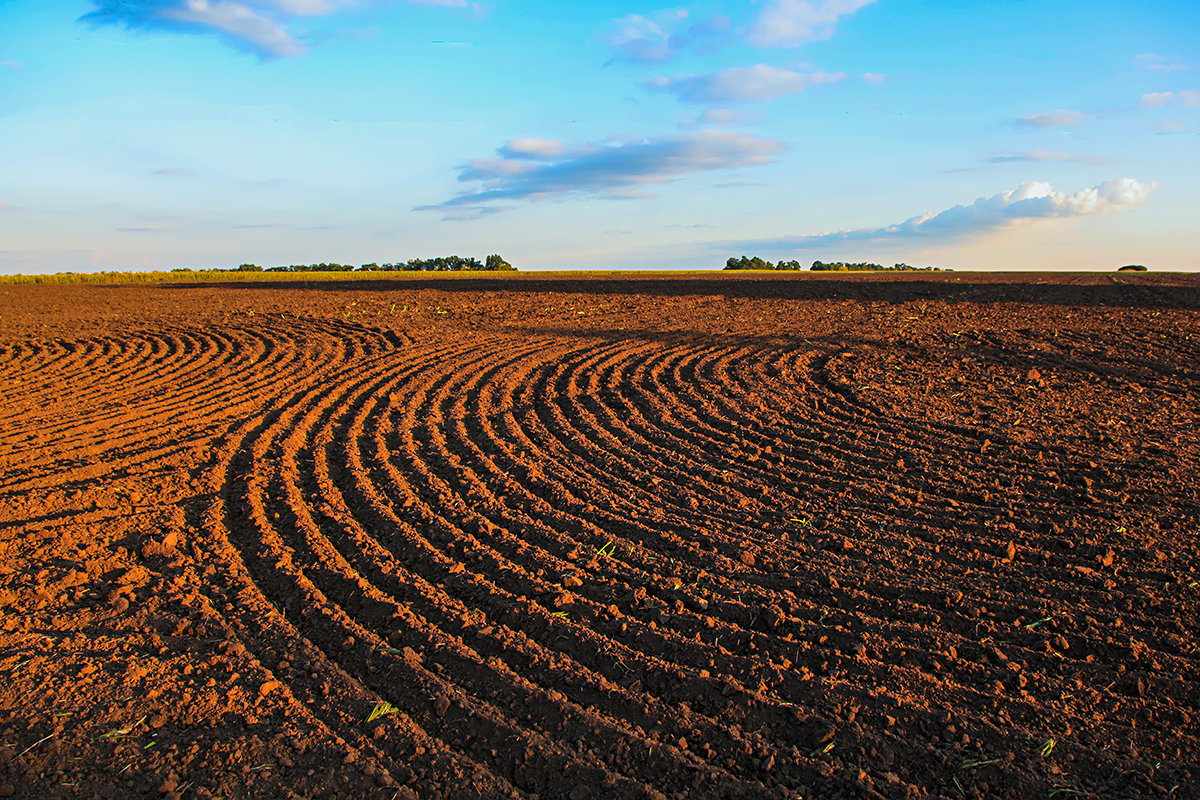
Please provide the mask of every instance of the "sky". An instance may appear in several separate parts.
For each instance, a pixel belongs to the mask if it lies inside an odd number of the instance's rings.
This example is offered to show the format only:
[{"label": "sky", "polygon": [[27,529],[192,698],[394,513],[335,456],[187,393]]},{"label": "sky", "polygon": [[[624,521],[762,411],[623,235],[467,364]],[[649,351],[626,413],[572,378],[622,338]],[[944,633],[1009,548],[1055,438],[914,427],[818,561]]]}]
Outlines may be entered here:
[{"label": "sky", "polygon": [[497,252],[521,269],[721,268],[728,257],[892,263],[972,269],[1105,270],[1135,262],[1159,271],[1200,269],[1200,2],[1061,0],[697,0],[679,5],[612,0],[0,0],[0,273],[390,262],[452,254],[481,258]]}]

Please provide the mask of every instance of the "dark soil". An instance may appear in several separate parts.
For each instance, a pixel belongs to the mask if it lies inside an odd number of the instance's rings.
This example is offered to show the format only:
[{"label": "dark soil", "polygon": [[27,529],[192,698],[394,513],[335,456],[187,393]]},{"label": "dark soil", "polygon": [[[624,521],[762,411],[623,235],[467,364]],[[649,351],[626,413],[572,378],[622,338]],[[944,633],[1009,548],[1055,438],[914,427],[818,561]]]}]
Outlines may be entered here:
[{"label": "dark soil", "polygon": [[0,798],[333,798],[1200,798],[1200,572],[1200,277],[1193,275],[995,275],[535,277],[139,286],[0,286]]}]

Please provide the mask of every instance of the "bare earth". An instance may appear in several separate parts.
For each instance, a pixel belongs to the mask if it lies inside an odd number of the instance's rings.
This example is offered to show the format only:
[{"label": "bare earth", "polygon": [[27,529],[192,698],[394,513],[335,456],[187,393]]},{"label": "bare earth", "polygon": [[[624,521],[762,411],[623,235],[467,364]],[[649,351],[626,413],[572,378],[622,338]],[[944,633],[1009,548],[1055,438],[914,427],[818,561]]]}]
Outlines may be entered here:
[{"label": "bare earth", "polygon": [[0,798],[204,798],[1200,798],[1200,572],[1200,275],[734,275],[696,276],[536,277],[124,286],[2,286],[0,297]]}]

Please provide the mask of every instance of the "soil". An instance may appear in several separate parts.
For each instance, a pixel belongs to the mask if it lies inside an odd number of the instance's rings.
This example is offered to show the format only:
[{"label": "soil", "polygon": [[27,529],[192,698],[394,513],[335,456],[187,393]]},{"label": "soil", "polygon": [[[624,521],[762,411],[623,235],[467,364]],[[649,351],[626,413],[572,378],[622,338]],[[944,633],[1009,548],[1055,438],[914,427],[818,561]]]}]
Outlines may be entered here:
[{"label": "soil", "polygon": [[1199,798],[1200,276],[1100,274],[742,275],[717,274],[104,286],[2,286],[0,297],[0,798]]}]

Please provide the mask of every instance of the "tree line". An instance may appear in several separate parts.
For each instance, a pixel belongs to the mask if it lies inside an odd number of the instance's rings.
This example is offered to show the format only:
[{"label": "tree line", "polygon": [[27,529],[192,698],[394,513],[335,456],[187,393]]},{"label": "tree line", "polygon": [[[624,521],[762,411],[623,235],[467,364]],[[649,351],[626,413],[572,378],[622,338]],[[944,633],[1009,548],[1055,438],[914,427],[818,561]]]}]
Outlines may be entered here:
[{"label": "tree line", "polygon": [[[869,262],[824,262],[817,260],[809,267],[809,271],[942,271],[942,269],[930,266],[919,268],[903,263],[897,263],[891,267]],[[803,264],[795,260],[786,261],[782,260],[775,264],[759,257],[742,256],[741,258],[728,258],[724,270],[760,270],[793,271],[804,270]]]},{"label": "tree line", "polygon": [[235,270],[242,272],[276,272],[295,273],[318,272],[377,272],[421,271],[430,272],[466,271],[516,271],[515,267],[497,254],[491,254],[482,262],[473,257],[462,257],[456,255],[426,259],[412,259],[403,262],[362,264],[358,266],[326,262],[303,265],[290,265],[265,268],[254,264],[242,264]]}]

